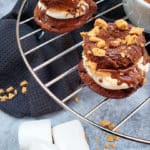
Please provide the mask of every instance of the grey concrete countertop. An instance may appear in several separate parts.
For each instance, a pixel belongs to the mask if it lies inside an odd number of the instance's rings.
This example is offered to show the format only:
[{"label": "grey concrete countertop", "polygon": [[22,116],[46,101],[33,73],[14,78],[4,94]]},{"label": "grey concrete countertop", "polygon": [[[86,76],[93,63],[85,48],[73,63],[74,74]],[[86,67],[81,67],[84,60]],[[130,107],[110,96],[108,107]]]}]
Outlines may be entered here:
[{"label": "grey concrete countertop", "polygon": [[[52,120],[52,126],[71,120],[78,119],[73,115],[65,110],[56,113],[50,114],[36,118],[29,118],[17,119],[6,114],[0,111],[0,125],[1,123],[0,132],[0,150],[19,150],[18,141],[17,139],[18,127],[21,122],[28,120],[43,119],[48,118]],[[137,92],[128,98],[121,100],[112,100],[105,104],[105,106],[97,110],[90,118],[93,121],[98,123],[104,119],[108,119],[116,124],[130,112],[147,97],[150,96],[149,88],[150,84],[147,84]],[[146,104],[141,110],[128,120],[119,130],[123,133],[134,136],[146,138],[149,138],[150,132],[150,103]],[[79,102],[71,101],[69,105],[78,112],[79,109],[83,113],[87,113],[90,108],[95,106],[104,98],[96,94],[86,87],[82,92],[78,94]],[[106,142],[106,137],[104,132],[82,121],[81,121],[84,127],[85,131],[88,136],[88,141],[91,150],[99,150],[98,147],[100,147],[100,150],[104,150],[104,145],[109,142]],[[142,144],[123,139],[120,138],[115,144],[117,145],[116,150],[150,150],[150,145]],[[0,0],[0,17],[8,13],[14,5],[17,0]],[[98,136],[99,141],[94,140]]]}]

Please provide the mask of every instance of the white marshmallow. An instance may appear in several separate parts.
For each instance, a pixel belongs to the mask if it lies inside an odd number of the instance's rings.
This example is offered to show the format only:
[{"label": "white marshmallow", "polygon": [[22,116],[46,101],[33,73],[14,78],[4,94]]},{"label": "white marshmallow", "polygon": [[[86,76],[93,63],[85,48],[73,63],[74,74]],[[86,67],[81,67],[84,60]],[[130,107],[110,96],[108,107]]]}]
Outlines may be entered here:
[{"label": "white marshmallow", "polygon": [[48,144],[52,144],[52,140],[51,125],[51,121],[49,120],[38,120],[40,121],[36,120],[38,121],[28,121],[21,124],[19,128],[18,134],[18,138],[20,149],[21,150],[29,150],[30,145],[31,146],[33,142],[37,143],[41,143],[43,142]]},{"label": "white marshmallow", "polygon": [[89,150],[89,147],[85,138],[85,135],[84,130],[80,122],[76,120],[75,121],[71,121],[57,126],[53,128],[53,136],[54,142],[58,147],[61,150]]},{"label": "white marshmallow", "polygon": [[46,10],[47,9],[45,5],[39,1],[38,3],[38,7],[42,10]]},{"label": "white marshmallow", "polygon": [[54,145],[46,143],[42,143],[40,140],[39,143],[35,142],[33,142],[29,148],[29,150],[60,150]]},{"label": "white marshmallow", "polygon": [[137,65],[139,69],[145,72],[148,72],[149,70],[150,63],[148,63],[144,65],[143,64],[143,57],[141,57],[138,62]]}]

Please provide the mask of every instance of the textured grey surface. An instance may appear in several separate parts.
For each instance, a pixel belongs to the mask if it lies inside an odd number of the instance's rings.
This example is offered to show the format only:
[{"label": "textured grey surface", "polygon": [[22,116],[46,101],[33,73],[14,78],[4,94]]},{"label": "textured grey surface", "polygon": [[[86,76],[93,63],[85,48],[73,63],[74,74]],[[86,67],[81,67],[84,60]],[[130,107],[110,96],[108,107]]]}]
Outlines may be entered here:
[{"label": "textured grey surface", "polygon": [[18,0],[0,0],[0,17],[4,16],[6,14],[10,11],[17,1]]},{"label": "textured grey surface", "polygon": [[[17,137],[18,127],[20,123],[27,120],[38,119],[43,119],[48,118],[52,120],[52,125],[54,126],[69,120],[78,119],[75,116],[64,110],[55,113],[36,118],[31,118],[17,119],[10,116],[0,111],[0,121],[1,125],[0,130],[0,138],[1,136],[0,145],[0,150],[19,150]],[[116,124],[130,112],[147,97],[150,96],[149,88],[150,86],[150,82],[142,88],[138,90],[135,94],[126,99],[120,100],[111,100],[107,102],[104,106],[96,111],[90,118],[92,120],[98,123],[103,119],[108,119],[112,121],[112,122]],[[146,105],[120,128],[120,132],[130,135],[146,138],[150,138],[150,103]],[[80,101],[77,103],[73,101],[69,102],[69,105],[75,110],[81,112],[85,114],[92,108],[102,101],[103,97],[96,94],[87,88],[85,88],[78,96]],[[82,121],[84,127],[87,135],[89,136],[88,142],[91,150],[96,150],[96,146],[100,146],[100,149],[104,150],[104,144],[107,144],[104,132],[90,125],[89,125]],[[116,142],[117,147],[116,150],[149,150],[150,146],[149,145],[137,143],[122,139]],[[13,6],[16,0],[0,0],[1,9],[0,10],[0,16],[2,16],[8,12]],[[95,137],[99,137],[99,142],[95,142]]]}]

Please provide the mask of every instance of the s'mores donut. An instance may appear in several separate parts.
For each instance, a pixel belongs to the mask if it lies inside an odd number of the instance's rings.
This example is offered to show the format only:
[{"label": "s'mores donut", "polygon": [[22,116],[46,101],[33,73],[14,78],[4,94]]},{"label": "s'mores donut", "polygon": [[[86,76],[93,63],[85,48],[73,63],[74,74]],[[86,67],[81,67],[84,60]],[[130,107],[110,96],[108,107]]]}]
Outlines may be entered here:
[{"label": "s'mores donut", "polygon": [[146,74],[149,69],[149,57],[145,48],[145,39],[143,35],[143,28],[135,27],[129,24],[125,21],[121,19],[117,20],[113,23],[108,23],[103,20],[99,18],[94,22],[94,27],[91,31],[87,32],[82,32],[81,35],[83,39],[83,47],[82,60],[78,66],[79,74],[83,82],[96,92],[106,97],[111,98],[115,98],[117,99],[126,97],[141,87],[146,81]]},{"label": "s'mores donut", "polygon": [[97,7],[96,3],[92,0],[39,0],[39,1],[34,11],[34,17],[35,21],[41,28],[46,30],[50,32],[62,33],[69,32],[78,28],[79,28],[85,24],[92,16],[95,12],[97,8]]}]

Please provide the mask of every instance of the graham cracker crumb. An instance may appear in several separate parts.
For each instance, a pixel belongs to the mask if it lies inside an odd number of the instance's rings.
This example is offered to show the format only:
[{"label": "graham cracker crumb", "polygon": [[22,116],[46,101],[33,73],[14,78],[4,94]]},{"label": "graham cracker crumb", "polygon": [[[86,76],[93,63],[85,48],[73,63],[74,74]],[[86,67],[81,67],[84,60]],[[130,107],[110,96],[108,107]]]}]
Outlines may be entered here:
[{"label": "graham cracker crumb", "polygon": [[106,42],[102,39],[100,39],[97,44],[97,47],[100,48],[104,48],[106,46]]},{"label": "graham cracker crumb", "polygon": [[105,56],[106,52],[105,50],[98,48],[93,48],[92,51],[93,55],[99,57],[101,57]]},{"label": "graham cracker crumb", "polygon": [[111,123],[109,120],[103,120],[100,122],[100,126],[105,127],[109,126]]},{"label": "graham cracker crumb", "polygon": [[113,142],[114,141],[114,137],[112,136],[107,136],[106,138],[107,142]]},{"label": "graham cracker crumb", "polygon": [[121,52],[120,55],[124,58],[125,57],[125,53]]},{"label": "graham cracker crumb", "polygon": [[95,36],[99,34],[100,31],[98,26],[95,26],[92,30],[92,31],[95,35]]},{"label": "graham cracker crumb", "polygon": [[116,148],[116,144],[110,144],[111,148],[114,149]]},{"label": "graham cracker crumb", "polygon": [[128,30],[128,24],[125,20],[121,19],[117,20],[116,19],[115,23],[118,29],[123,30]]},{"label": "graham cracker crumb", "polygon": [[7,88],[6,91],[8,93],[12,92],[13,90],[14,92],[14,88],[11,86]]},{"label": "graham cracker crumb", "polygon": [[99,138],[97,137],[95,137],[95,142],[99,143],[97,142],[99,142]]},{"label": "graham cracker crumb", "polygon": [[4,102],[8,100],[8,99],[7,95],[1,96],[1,100],[0,98],[1,102]]},{"label": "graham cracker crumb", "polygon": [[87,134],[85,134],[85,139],[88,140],[88,138],[89,138]]},{"label": "graham cracker crumb", "polygon": [[141,35],[143,33],[144,29],[145,28],[133,27],[132,27],[129,33],[132,34]]},{"label": "graham cracker crumb", "polygon": [[99,26],[97,27],[102,28],[106,30],[108,26],[107,22],[104,20],[99,18],[95,20],[94,26]]},{"label": "graham cracker crumb", "polygon": [[[96,35],[94,31],[92,30],[90,31],[86,34],[90,37],[95,37]],[[83,36],[82,35],[82,37],[83,37]]]},{"label": "graham cracker crumb", "polygon": [[145,47],[144,43],[140,43],[140,45],[142,48]]},{"label": "graham cracker crumb", "polygon": [[10,100],[14,98],[16,96],[12,93],[9,93],[8,96],[9,101]]},{"label": "graham cracker crumb", "polygon": [[18,93],[17,89],[15,89],[14,92],[15,95],[19,94]]},{"label": "graham cracker crumb", "polygon": [[79,34],[83,37],[87,35],[87,32],[82,32]]},{"label": "graham cracker crumb", "polygon": [[104,149],[109,149],[109,144],[105,144],[104,147]]},{"label": "graham cracker crumb", "polygon": [[129,46],[135,44],[136,44],[137,40],[137,36],[135,35],[127,35],[125,38],[126,44]]},{"label": "graham cracker crumb", "polygon": [[5,93],[4,89],[1,88],[0,90],[0,94],[4,94]]},{"label": "graham cracker crumb", "polygon": [[88,49],[87,54],[91,54],[93,53],[89,50]]},{"label": "graham cracker crumb", "polygon": [[113,136],[114,141],[120,140],[119,139],[119,137],[117,136]]},{"label": "graham cracker crumb", "polygon": [[77,97],[75,97],[74,100],[77,104],[79,102],[79,98]]},{"label": "graham cracker crumb", "polygon": [[87,61],[86,64],[91,70],[92,72],[96,72],[95,71],[97,67],[97,63],[91,61]]},{"label": "graham cracker crumb", "polygon": [[100,150],[100,146],[96,146],[96,150]]},{"label": "graham cracker crumb", "polygon": [[[124,40],[121,41],[122,44],[126,44],[126,41]],[[125,46],[124,50],[126,48]]]},{"label": "graham cracker crumb", "polygon": [[27,92],[27,87],[22,87],[22,91],[21,89],[22,94],[26,94]]},{"label": "graham cracker crumb", "polygon": [[122,40],[118,38],[118,39],[115,40],[110,42],[110,46],[115,48],[116,47],[120,46],[120,45],[122,41]]},{"label": "graham cracker crumb", "polygon": [[91,36],[90,38],[89,36],[89,40],[92,42],[100,42],[101,40],[101,39],[95,36]]},{"label": "graham cracker crumb", "polygon": [[108,125],[108,129],[113,130],[115,127],[116,126],[112,123]]},{"label": "graham cracker crumb", "polygon": [[28,84],[29,83],[25,80],[21,82],[20,85],[22,87],[26,87]]},{"label": "graham cracker crumb", "polygon": [[144,84],[148,83],[147,82],[147,78],[144,78],[143,83]]}]

